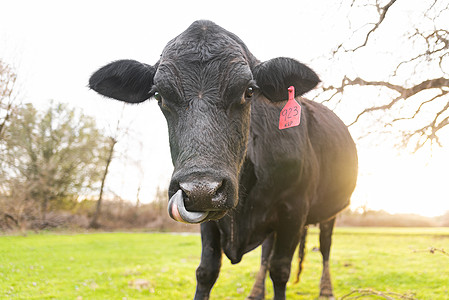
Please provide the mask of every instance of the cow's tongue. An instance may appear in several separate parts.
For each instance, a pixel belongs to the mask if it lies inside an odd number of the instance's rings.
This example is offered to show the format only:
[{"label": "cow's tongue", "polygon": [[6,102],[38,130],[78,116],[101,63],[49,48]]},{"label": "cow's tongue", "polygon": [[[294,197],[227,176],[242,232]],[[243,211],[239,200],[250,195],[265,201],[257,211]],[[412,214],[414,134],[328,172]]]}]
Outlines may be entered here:
[{"label": "cow's tongue", "polygon": [[171,218],[175,220],[180,222],[193,224],[203,222],[207,217],[210,212],[193,212],[186,210],[183,197],[182,190],[178,190],[170,199],[168,205],[168,212]]}]

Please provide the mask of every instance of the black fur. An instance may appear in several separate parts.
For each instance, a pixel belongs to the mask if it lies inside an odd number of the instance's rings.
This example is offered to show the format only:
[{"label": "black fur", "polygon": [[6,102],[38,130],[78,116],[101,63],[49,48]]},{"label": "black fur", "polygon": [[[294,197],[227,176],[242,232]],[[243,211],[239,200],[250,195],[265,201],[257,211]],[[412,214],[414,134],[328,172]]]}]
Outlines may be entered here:
[{"label": "black fur", "polygon": [[269,99],[276,102],[288,99],[288,86],[295,86],[295,95],[300,96],[314,88],[320,81],[315,72],[305,65],[293,59],[282,57],[275,58],[260,64],[254,69],[254,76],[258,85],[261,89],[264,95]]},{"label": "black fur", "polygon": [[138,103],[148,99],[153,95],[149,94],[149,93],[153,85],[153,78],[156,70],[155,67],[132,60],[120,60],[111,63],[101,68],[92,75],[89,81],[89,87],[102,95],[112,98],[132,103]]}]

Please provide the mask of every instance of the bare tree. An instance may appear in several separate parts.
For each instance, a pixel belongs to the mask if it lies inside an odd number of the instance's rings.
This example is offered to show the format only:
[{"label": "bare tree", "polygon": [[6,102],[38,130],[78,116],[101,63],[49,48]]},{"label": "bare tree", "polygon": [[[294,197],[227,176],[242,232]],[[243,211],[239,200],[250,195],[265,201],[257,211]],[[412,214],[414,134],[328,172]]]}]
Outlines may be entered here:
[{"label": "bare tree", "polygon": [[96,204],[94,213],[89,225],[89,227],[94,228],[98,228],[102,225],[98,222],[101,215],[101,211],[103,200],[104,193],[106,186],[106,180],[108,176],[111,164],[114,158],[118,157],[116,147],[117,143],[123,138],[128,135],[129,131],[128,128],[122,126],[121,123],[125,109],[125,105],[123,105],[120,117],[117,121],[115,129],[111,130],[113,133],[109,136],[108,141],[106,147],[107,151],[104,160],[104,170],[102,174],[101,186],[100,187],[99,196]]},{"label": "bare tree", "polygon": [[102,177],[99,195],[96,205],[96,208],[93,216],[89,225],[92,228],[97,228],[101,225],[98,222],[101,212],[101,208],[103,199],[103,195],[105,186],[105,182],[109,171],[109,167],[111,163],[113,158],[115,145],[118,143],[117,139],[113,137],[109,137],[108,153],[105,162],[105,168]]},{"label": "bare tree", "polygon": [[13,111],[13,104],[17,94],[15,88],[16,83],[17,79],[17,75],[13,68],[2,60],[0,58],[0,140],[2,139],[6,126],[6,125],[10,118]]},{"label": "bare tree", "polygon": [[[369,114],[382,114],[383,127],[391,128],[390,131],[400,132],[401,145],[414,145],[415,151],[427,144],[436,144],[441,146],[440,138],[449,122],[449,0],[429,0],[413,3],[403,0],[365,0],[359,1],[351,0],[342,3],[342,8],[347,7],[349,24],[357,27],[351,29],[351,36],[343,42],[337,45],[332,54],[333,59],[353,59],[357,55],[365,55],[365,60],[392,60],[391,65],[381,72],[377,72],[377,78],[369,78],[370,75],[356,67],[352,74],[343,74],[339,81],[322,87],[322,94],[316,97],[319,101],[341,103],[343,94],[357,89],[361,95],[366,95],[366,91],[377,89],[378,101],[367,104],[356,113],[349,125],[357,124]],[[410,26],[403,25],[405,17],[409,17]],[[360,15],[368,16],[360,23]],[[389,48],[393,42],[400,46]],[[397,32],[395,28],[402,28],[402,32]],[[406,12],[413,12],[413,16],[409,16]]]},{"label": "bare tree", "polygon": [[[0,195],[4,195],[7,188],[4,175],[5,163],[3,157],[5,150],[5,144],[3,140],[4,133],[13,111],[13,103],[15,99],[15,84],[18,77],[12,67],[0,59]],[[15,218],[11,215],[6,213],[9,208],[7,203],[4,197],[0,197],[0,211],[4,213],[0,217],[6,221],[11,219],[16,226],[20,227],[20,220]],[[22,209],[22,201],[18,201],[16,207],[20,212]]]}]

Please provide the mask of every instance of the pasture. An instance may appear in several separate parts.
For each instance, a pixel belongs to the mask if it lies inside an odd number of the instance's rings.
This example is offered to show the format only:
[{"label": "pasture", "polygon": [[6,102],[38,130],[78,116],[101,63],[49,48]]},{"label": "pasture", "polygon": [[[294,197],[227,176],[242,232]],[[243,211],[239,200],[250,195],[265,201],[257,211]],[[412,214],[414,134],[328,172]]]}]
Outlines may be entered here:
[{"label": "pasture", "polygon": [[[0,236],[0,299],[192,299],[195,291],[195,270],[199,262],[201,248],[199,235],[179,235],[163,233],[81,233],[69,234],[42,233],[25,236]],[[449,289],[449,256],[439,250],[449,250],[449,228],[412,229],[408,228],[336,228],[331,255],[331,270],[336,298],[352,299],[368,291],[390,292],[398,295],[395,299],[448,299]],[[244,256],[240,264],[232,266],[225,257],[220,275],[211,295],[211,299],[244,299],[249,292],[259,266],[260,248]],[[287,299],[317,299],[321,269],[321,256],[318,250],[318,230],[312,227],[308,235],[306,259],[299,284],[292,284],[292,278],[287,287]],[[268,300],[272,297],[271,281],[267,278]],[[296,253],[291,278],[297,269]],[[385,299],[380,296],[371,296],[367,299]],[[354,290],[360,290],[350,296],[346,296]],[[432,247],[438,250],[429,251]]]}]

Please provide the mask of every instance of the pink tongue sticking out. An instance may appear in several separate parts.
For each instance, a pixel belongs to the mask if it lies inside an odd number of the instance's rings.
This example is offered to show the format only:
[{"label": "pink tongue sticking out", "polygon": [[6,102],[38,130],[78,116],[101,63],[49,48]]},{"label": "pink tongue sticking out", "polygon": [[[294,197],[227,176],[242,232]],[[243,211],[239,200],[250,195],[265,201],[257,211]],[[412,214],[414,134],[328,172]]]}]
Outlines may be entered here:
[{"label": "pink tongue sticking out", "polygon": [[191,224],[201,223],[201,222],[205,221],[209,213],[207,212],[195,212],[187,211],[184,205],[184,201],[183,197],[182,190],[178,190],[170,199],[168,205],[168,210],[170,217],[179,222]]},{"label": "pink tongue sticking out", "polygon": [[175,204],[171,206],[171,214],[176,221],[185,223],[185,222],[182,218],[179,213],[178,206]]}]

